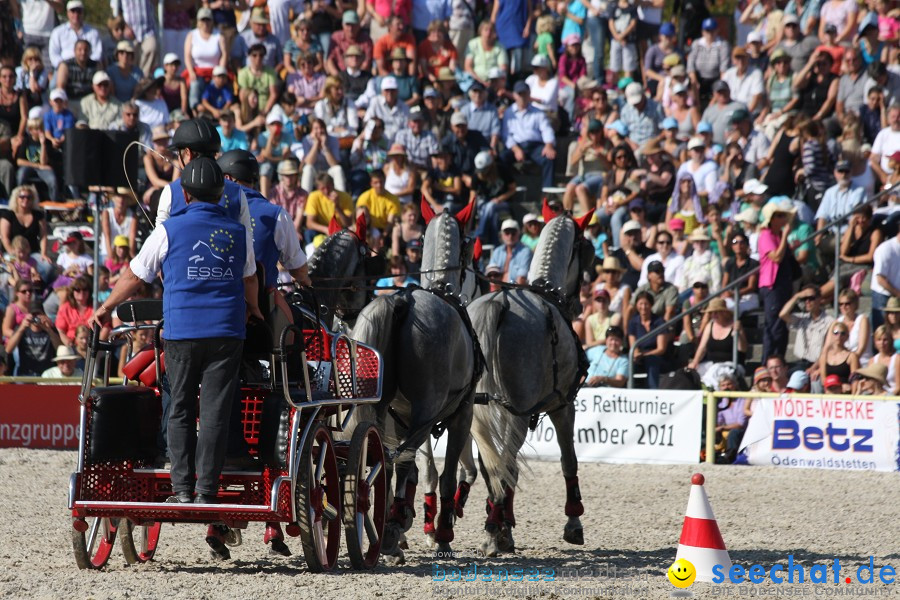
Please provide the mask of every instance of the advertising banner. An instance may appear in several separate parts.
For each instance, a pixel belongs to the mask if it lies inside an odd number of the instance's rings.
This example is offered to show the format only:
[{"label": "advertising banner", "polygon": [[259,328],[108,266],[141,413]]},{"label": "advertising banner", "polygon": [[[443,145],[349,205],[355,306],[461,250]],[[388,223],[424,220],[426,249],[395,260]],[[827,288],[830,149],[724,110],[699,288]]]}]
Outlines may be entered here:
[{"label": "advertising banner", "polygon": [[802,468],[894,471],[900,469],[898,446],[900,442],[900,403],[872,400],[848,400],[833,396],[817,398],[793,398],[789,397],[756,399],[753,404],[753,415],[749,422],[742,442],[750,464]]},{"label": "advertising banner", "polygon": [[57,385],[11,384],[0,386],[0,447],[53,448],[57,449],[78,448],[79,404],[77,400],[80,389],[80,385]]},{"label": "advertising banner", "polygon": [[[699,391],[637,390],[610,388],[582,388],[576,397],[575,448],[579,461],[622,463],[690,464],[699,462],[703,406],[703,393]],[[540,460],[558,460],[560,456],[557,433],[550,418],[543,414],[534,431],[529,431],[522,452],[526,458]],[[443,456],[447,436],[442,436],[434,450],[435,455]]]}]

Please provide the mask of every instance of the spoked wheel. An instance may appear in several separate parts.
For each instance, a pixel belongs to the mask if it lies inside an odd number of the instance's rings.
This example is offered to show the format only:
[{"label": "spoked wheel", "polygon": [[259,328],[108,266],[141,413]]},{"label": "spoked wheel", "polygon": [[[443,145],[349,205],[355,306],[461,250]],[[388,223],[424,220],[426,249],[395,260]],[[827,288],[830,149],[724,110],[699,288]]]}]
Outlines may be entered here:
[{"label": "spoked wheel", "polygon": [[306,561],[311,571],[320,572],[331,570],[336,565],[340,544],[340,512],[341,492],[336,454],[330,431],[321,423],[314,426],[310,432],[301,456],[295,500],[297,514],[301,532],[300,536]]},{"label": "spoked wheel", "polygon": [[87,521],[88,528],[84,532],[73,528],[73,544],[75,559],[79,569],[102,569],[109,560],[116,538],[118,519],[102,518],[97,517]]},{"label": "spoked wheel", "polygon": [[147,562],[152,559],[157,549],[161,526],[161,522],[154,522],[136,527],[130,520],[124,519],[120,524],[118,532],[123,553],[127,562],[130,564]]},{"label": "spoked wheel", "polygon": [[348,552],[352,566],[357,569],[371,569],[377,564],[381,548],[386,513],[387,487],[385,456],[381,438],[375,426],[370,423],[361,423],[357,427],[352,437],[348,453],[346,473],[342,482],[343,494],[343,520]]}]

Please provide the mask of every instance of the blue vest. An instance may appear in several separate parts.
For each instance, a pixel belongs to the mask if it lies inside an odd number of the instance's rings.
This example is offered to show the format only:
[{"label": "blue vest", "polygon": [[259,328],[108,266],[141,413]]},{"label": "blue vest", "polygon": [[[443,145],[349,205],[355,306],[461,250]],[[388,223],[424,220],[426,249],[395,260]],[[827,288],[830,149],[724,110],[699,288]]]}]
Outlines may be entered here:
[{"label": "blue vest", "polygon": [[[219,200],[219,205],[225,208],[227,216],[237,222],[240,222],[240,199],[241,185],[226,179],[223,197]],[[170,212],[170,217],[178,214],[184,211],[187,206],[180,178],[169,184],[172,194]]]},{"label": "blue vest", "polygon": [[265,284],[268,289],[275,286],[277,282],[277,264],[280,254],[274,238],[277,219],[281,211],[280,207],[270,202],[259,192],[251,188],[241,186],[247,199],[250,214],[254,249],[256,260],[263,265],[265,272]]},{"label": "blue vest", "polygon": [[165,324],[163,338],[170,340],[180,340],[222,337],[245,339],[245,308],[243,272],[247,252],[245,227],[226,216],[223,206],[194,201],[178,214],[163,223],[168,239],[168,252],[161,264],[165,283],[163,299]]}]

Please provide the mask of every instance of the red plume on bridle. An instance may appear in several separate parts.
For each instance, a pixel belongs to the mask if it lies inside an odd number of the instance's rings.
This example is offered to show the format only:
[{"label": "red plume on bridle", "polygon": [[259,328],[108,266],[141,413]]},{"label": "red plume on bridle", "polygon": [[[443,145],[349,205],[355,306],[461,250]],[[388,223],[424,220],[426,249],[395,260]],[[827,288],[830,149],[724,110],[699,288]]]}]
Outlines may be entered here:
[{"label": "red plume on bridle", "polygon": [[594,214],[595,210],[596,209],[592,209],[579,219],[573,219],[581,231],[584,231],[586,227],[589,223]]},{"label": "red plume on bridle", "polygon": [[467,206],[456,213],[455,217],[461,226],[465,227],[472,215],[474,208],[474,200],[467,205]]},{"label": "red plume on bridle", "polygon": [[339,222],[337,221],[336,217],[333,216],[329,224],[328,234],[329,236],[335,234],[343,229]]},{"label": "red plume on bridle", "polygon": [[558,214],[551,210],[547,201],[546,196],[542,203],[542,214],[545,223],[548,223]]},{"label": "red plume on bridle", "polygon": [[428,201],[423,198],[421,202],[421,213],[426,225],[435,217],[435,213]]},{"label": "red plume on bridle", "polygon": [[473,261],[477,263],[480,260],[483,253],[483,248],[482,243],[480,237],[475,239],[475,242],[473,248]]},{"label": "red plume on bridle", "polygon": [[366,244],[367,226],[365,215],[359,214],[357,218],[355,235],[361,243]]}]

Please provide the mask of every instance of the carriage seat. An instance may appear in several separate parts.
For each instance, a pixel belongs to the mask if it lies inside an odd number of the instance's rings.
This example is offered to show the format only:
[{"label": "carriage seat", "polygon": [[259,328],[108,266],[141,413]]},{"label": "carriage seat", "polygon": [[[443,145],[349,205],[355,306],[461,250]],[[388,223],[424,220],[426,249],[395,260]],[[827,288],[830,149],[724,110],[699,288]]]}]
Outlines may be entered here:
[{"label": "carriage seat", "polygon": [[94,388],[91,393],[90,445],[87,460],[91,463],[125,461],[152,461],[158,453],[157,440],[160,428],[161,412],[161,402],[154,389],[141,386],[110,386]]},{"label": "carriage seat", "polygon": [[[281,392],[273,392],[264,398],[259,434],[258,456],[262,463],[269,466],[282,469],[287,469],[287,451],[290,441],[290,425],[291,407],[285,400]],[[291,392],[291,399],[298,404],[306,402],[306,391],[293,388]],[[313,400],[328,399],[329,395],[327,391],[313,390],[312,395]]]}]

